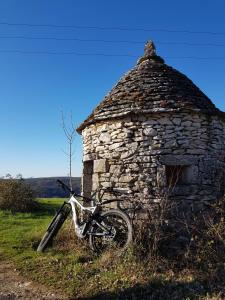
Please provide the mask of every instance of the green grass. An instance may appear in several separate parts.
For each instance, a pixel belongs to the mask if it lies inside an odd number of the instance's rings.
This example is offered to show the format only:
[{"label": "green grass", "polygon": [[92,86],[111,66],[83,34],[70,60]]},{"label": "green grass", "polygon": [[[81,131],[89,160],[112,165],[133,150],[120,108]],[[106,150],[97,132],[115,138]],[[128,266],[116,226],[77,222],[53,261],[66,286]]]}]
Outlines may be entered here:
[{"label": "green grass", "polygon": [[7,259],[13,259],[13,261],[20,262],[23,257],[27,256],[34,257],[38,257],[34,249],[40,239],[52,217],[57,209],[63,201],[63,199],[40,199],[40,208],[37,212],[33,213],[17,213],[13,214],[10,212],[5,212],[0,210],[0,236],[1,240],[0,249],[0,257]]},{"label": "green grass", "polygon": [[39,199],[40,205],[40,210],[35,213],[13,213],[0,211],[0,259],[13,262],[14,264],[25,277],[46,285],[57,290],[74,299],[133,299],[137,297],[141,299],[218,299],[219,291],[216,292],[217,296],[213,297],[213,292],[207,297],[207,289],[204,288],[202,280],[195,275],[188,271],[183,270],[179,273],[174,273],[170,267],[162,268],[155,261],[137,260],[129,250],[126,254],[121,255],[114,253],[106,253],[99,257],[94,256],[87,246],[85,241],[79,241],[75,238],[73,229],[69,220],[59,235],[53,248],[42,254],[36,252],[37,246],[56,210],[63,201],[63,199]]}]

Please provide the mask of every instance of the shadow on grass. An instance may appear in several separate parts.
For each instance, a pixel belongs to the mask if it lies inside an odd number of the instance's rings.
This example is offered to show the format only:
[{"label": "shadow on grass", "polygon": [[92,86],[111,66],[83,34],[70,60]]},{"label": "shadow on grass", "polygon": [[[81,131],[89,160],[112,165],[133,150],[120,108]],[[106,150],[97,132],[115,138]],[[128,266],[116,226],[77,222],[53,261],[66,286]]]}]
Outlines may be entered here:
[{"label": "shadow on grass", "polygon": [[64,202],[63,198],[61,202],[55,203],[50,201],[45,203],[41,203],[37,201],[35,201],[33,207],[28,211],[22,211],[24,212],[16,211],[4,210],[4,215],[9,216],[15,216],[18,218],[27,219],[31,219],[39,218],[42,216],[54,216],[55,214]]},{"label": "shadow on grass", "polygon": [[41,216],[54,216],[55,214],[64,202],[63,199],[61,202],[57,203],[51,203],[49,200],[49,203],[38,203],[37,207],[33,213],[32,211],[32,217],[37,218],[39,218]]},{"label": "shadow on grass", "polygon": [[155,281],[145,285],[136,284],[134,287],[125,289],[119,292],[102,292],[90,297],[71,298],[69,299],[92,300],[101,300],[105,299],[128,300],[144,299],[153,300],[163,300],[168,299],[170,300],[175,299],[179,300],[182,299],[186,299],[190,300],[199,299],[204,296],[208,297],[213,295],[219,297],[213,299],[224,299],[225,293],[225,288],[216,288],[212,289],[210,286],[203,282],[197,281],[184,282],[168,281]]}]

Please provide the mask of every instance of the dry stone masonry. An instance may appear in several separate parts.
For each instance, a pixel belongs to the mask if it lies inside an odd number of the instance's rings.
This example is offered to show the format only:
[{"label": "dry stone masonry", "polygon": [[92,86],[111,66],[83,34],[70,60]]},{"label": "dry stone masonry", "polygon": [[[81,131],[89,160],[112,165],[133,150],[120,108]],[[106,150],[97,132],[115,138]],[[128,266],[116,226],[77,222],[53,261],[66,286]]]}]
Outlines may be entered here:
[{"label": "dry stone masonry", "polygon": [[[147,210],[168,194],[172,198],[181,203],[185,209],[197,208],[209,203],[223,195],[225,184],[224,174],[225,166],[225,113],[216,108],[212,102],[184,75],[165,64],[162,58],[156,55],[155,48],[152,42],[147,42],[145,49],[145,54],[139,60],[136,66],[123,77],[96,108],[90,116],[78,127],[78,132],[82,134],[84,150],[83,157],[83,194],[88,196],[97,189],[113,186],[127,189],[131,192],[127,197],[127,202],[139,201]],[[114,196],[108,194],[109,198]]]}]

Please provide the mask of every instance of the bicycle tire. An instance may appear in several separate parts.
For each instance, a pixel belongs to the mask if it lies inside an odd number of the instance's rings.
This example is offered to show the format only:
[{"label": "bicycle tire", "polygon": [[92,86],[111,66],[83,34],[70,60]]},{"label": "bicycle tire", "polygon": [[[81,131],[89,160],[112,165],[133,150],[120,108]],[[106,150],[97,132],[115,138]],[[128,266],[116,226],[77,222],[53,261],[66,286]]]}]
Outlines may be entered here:
[{"label": "bicycle tire", "polygon": [[[90,230],[89,239],[89,244],[91,249],[95,252],[99,254],[108,249],[112,246],[122,250],[126,249],[132,241],[132,225],[128,216],[124,212],[115,209],[111,209],[111,210],[101,213],[96,221],[100,224],[107,227],[108,231],[114,231],[114,236],[107,237],[107,233],[104,237],[103,235],[97,236],[103,232],[103,229],[99,227],[99,225],[93,222]],[[113,220],[109,221],[111,217]]]},{"label": "bicycle tire", "polygon": [[67,217],[63,212],[59,212],[53,219],[48,228],[46,232],[40,242],[37,249],[37,252],[43,252],[52,242],[54,237],[55,237],[65,221]]}]

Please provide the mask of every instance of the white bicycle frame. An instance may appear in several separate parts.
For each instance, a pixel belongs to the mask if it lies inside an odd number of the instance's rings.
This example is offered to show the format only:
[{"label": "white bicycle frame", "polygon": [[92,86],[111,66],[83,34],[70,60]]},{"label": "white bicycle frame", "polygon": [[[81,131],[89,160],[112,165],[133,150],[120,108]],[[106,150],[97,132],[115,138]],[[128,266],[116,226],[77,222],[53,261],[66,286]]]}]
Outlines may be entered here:
[{"label": "white bicycle frame", "polygon": [[71,206],[72,210],[72,217],[74,225],[75,231],[78,237],[82,238],[86,235],[83,233],[86,223],[84,225],[80,225],[79,222],[78,215],[77,217],[76,205],[80,208],[82,212],[87,211],[92,213],[92,214],[96,211],[97,207],[97,205],[95,206],[84,207],[79,201],[76,197],[77,196],[72,195],[68,201],[67,204],[68,202]]},{"label": "white bicycle frame", "polygon": [[[77,198],[82,197],[80,198],[85,198],[80,195],[76,195],[70,188],[61,181],[57,180],[63,188],[64,190],[66,189],[72,193],[70,198],[69,199],[66,203],[70,204],[72,209],[72,218],[74,225],[75,232],[78,237],[83,238],[87,235],[87,231],[85,230],[88,223],[89,222],[85,222],[82,224],[80,224],[77,214],[76,206],[78,206],[81,210],[81,212],[85,212],[85,211],[89,212],[93,215],[99,207],[99,205],[84,207]],[[112,234],[112,228],[110,228],[110,232],[107,227],[102,224],[101,224],[95,220],[95,222],[103,231],[102,233],[98,233],[99,236],[105,235],[105,233],[110,234],[107,236],[112,237],[115,235],[115,229],[113,235]],[[124,193],[124,189],[116,189],[119,191]],[[103,204],[109,202],[107,201],[104,202],[100,204]],[[89,199],[91,201],[95,199]],[[104,195],[104,191],[103,193],[102,197]]]}]

